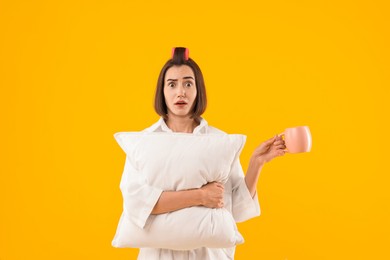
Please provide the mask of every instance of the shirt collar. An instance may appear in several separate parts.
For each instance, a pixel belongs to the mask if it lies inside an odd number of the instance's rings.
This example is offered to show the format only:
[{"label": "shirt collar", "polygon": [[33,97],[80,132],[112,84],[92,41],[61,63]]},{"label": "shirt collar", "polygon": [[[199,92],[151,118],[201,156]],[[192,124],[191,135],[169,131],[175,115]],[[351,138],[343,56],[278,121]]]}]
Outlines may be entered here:
[{"label": "shirt collar", "polygon": [[[167,132],[172,133],[173,131],[168,127],[163,118],[164,117],[160,117],[160,118],[157,122],[147,129],[148,132]],[[204,134],[208,132],[207,129],[208,123],[205,119],[201,118],[200,120],[200,124],[194,129],[193,134],[200,134],[200,133]]]}]

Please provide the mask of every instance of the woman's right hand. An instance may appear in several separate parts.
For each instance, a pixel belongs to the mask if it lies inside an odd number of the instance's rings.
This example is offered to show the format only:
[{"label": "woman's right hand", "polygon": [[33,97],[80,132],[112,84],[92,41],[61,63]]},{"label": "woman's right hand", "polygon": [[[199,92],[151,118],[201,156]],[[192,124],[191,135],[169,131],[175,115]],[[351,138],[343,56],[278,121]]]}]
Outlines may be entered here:
[{"label": "woman's right hand", "polygon": [[202,195],[202,206],[210,208],[222,208],[224,205],[224,187],[222,183],[216,182],[211,182],[206,184],[200,188]]}]

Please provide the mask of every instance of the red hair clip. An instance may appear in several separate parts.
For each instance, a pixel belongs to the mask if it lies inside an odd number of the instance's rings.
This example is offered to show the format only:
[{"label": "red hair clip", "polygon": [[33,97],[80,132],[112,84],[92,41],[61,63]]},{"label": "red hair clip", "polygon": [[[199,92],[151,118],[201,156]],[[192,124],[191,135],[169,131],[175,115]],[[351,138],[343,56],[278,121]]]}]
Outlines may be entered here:
[{"label": "red hair clip", "polygon": [[[187,48],[185,48],[185,53],[184,54],[186,62],[189,58],[189,49]],[[171,58],[173,59],[176,47],[175,47],[172,49],[172,53]]]}]

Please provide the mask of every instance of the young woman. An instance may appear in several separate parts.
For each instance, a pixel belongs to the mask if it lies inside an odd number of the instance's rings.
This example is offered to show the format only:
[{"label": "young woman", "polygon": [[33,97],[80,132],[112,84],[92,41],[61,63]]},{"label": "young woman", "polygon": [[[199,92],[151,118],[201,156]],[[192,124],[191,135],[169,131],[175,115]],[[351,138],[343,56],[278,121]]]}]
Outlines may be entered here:
[{"label": "young woman", "polygon": [[[129,217],[138,225],[143,226],[151,214],[162,214],[193,206],[202,206],[210,208],[218,208],[225,207],[232,215],[237,222],[241,222],[261,214],[256,191],[256,187],[260,172],[264,164],[276,157],[284,155],[285,144],[281,137],[275,136],[264,142],[256,148],[251,157],[247,171],[245,176],[239,162],[233,166],[228,182],[224,184],[214,182],[208,183],[201,188],[181,191],[163,191],[138,180],[130,183],[129,192],[126,196],[129,208],[137,208]],[[204,80],[200,68],[189,56],[189,52],[187,48],[178,47],[173,49],[172,59],[168,60],[161,70],[158,80],[155,98],[155,110],[161,117],[156,123],[142,131],[149,132],[178,132],[200,134],[224,134],[224,132],[209,125],[201,116],[205,112],[207,101]],[[214,259],[221,260],[234,258],[235,247],[230,248],[199,248],[194,250],[182,251],[152,248],[141,248],[138,256],[140,260],[163,259],[203,259]],[[130,164],[126,162],[125,169],[131,177]]]}]

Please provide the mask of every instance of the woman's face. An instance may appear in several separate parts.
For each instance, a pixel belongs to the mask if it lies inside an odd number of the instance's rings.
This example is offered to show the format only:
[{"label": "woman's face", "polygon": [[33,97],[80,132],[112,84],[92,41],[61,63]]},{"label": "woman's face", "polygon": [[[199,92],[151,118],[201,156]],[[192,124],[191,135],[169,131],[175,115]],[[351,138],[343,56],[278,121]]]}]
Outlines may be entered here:
[{"label": "woman's face", "polygon": [[165,100],[167,107],[168,112],[168,116],[177,116],[186,117],[192,115],[193,108],[197,93],[195,78],[194,74],[192,70],[189,66],[185,65],[178,66],[174,66],[168,69],[165,75],[164,84],[164,94]]}]

